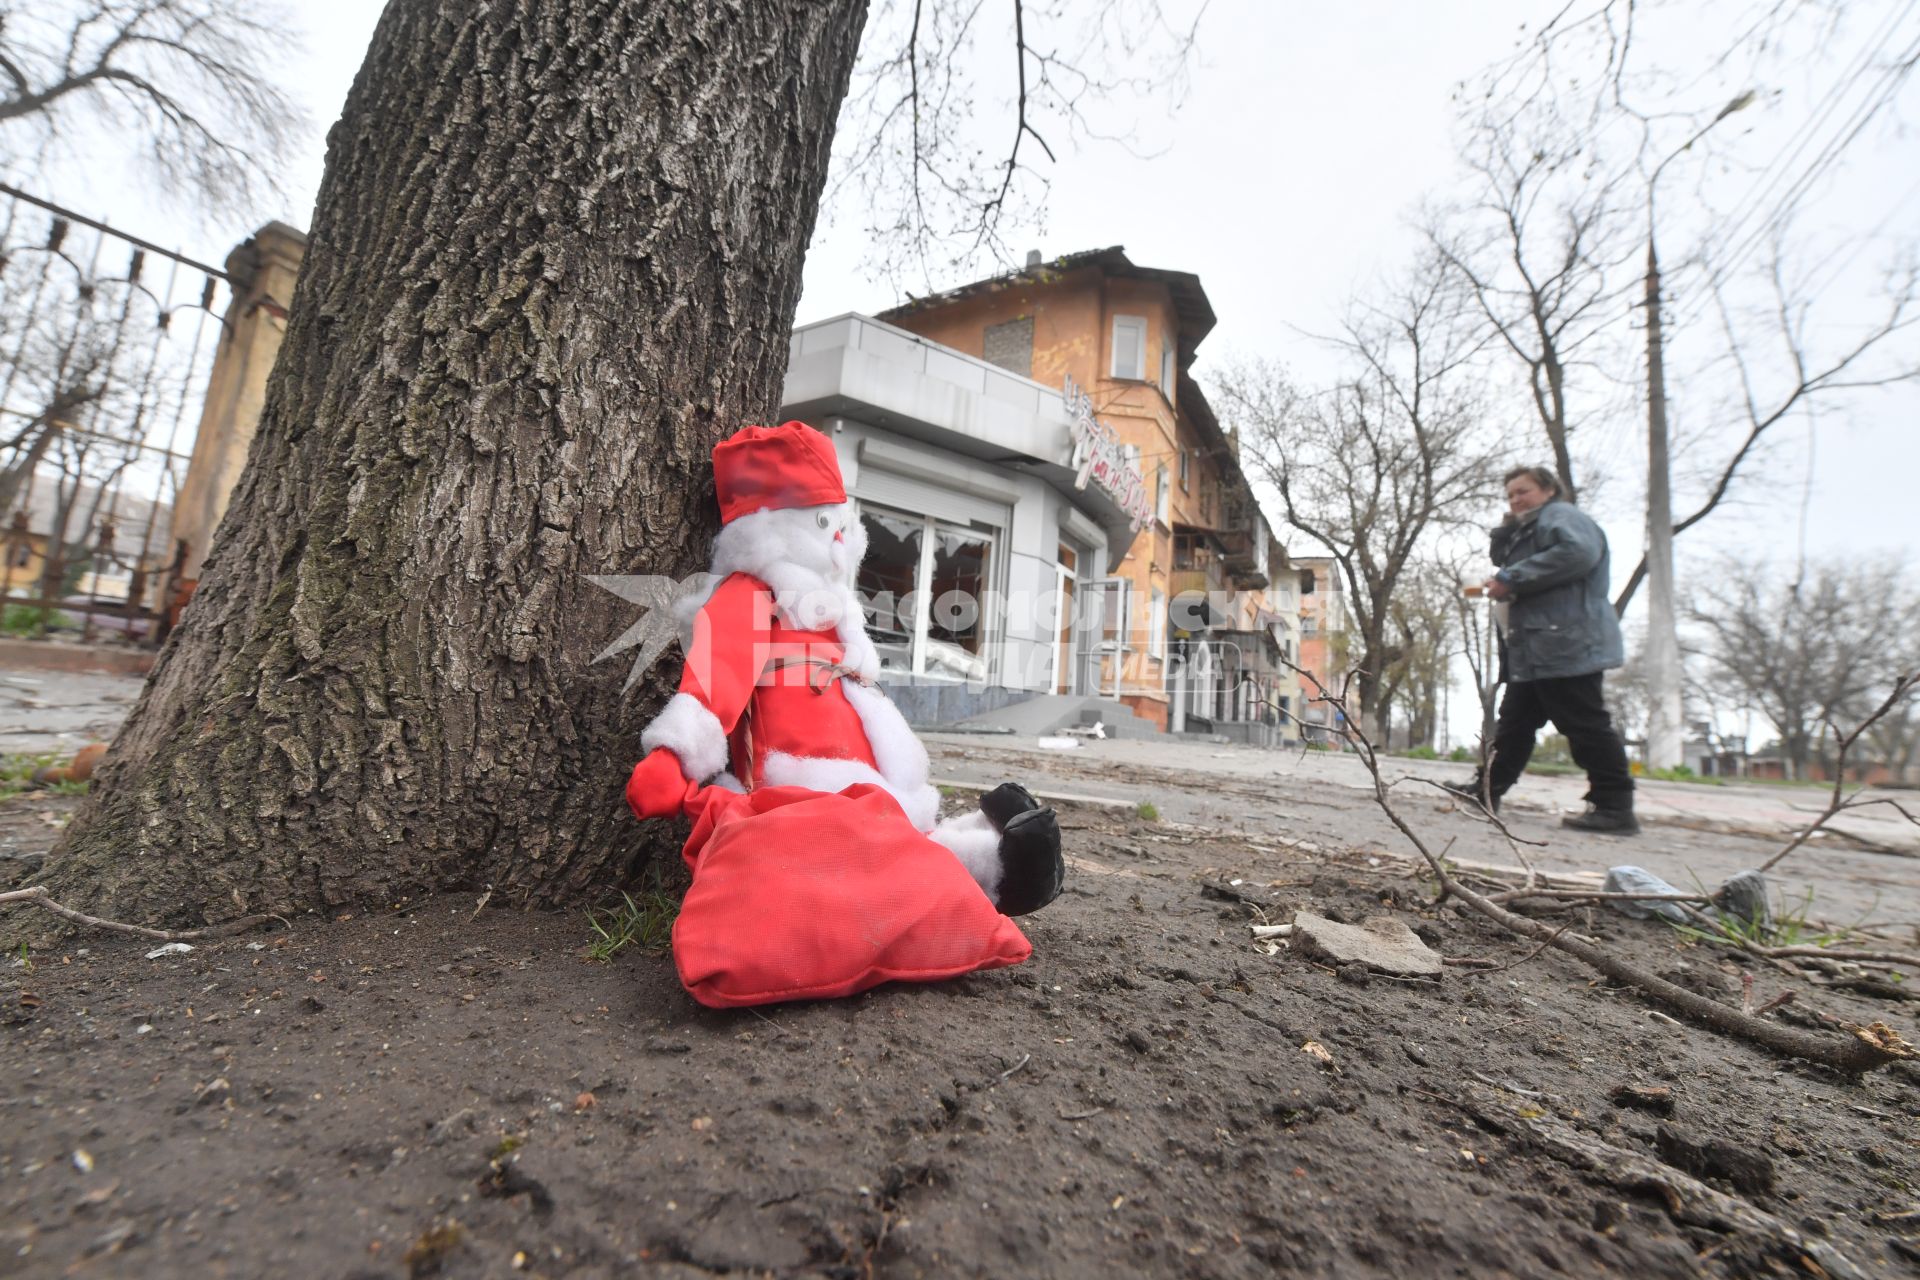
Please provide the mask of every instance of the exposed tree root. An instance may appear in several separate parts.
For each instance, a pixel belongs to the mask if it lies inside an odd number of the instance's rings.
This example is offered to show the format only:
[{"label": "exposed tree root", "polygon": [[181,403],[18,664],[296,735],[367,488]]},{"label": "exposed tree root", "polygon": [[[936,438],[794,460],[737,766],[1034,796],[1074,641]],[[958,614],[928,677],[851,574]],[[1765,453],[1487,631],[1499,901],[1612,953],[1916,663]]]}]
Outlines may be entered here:
[{"label": "exposed tree root", "polygon": [[280,918],[272,915],[254,915],[202,928],[182,930],[157,929],[95,917],[62,905],[51,899],[43,886],[32,886],[27,888],[0,893],[0,905],[22,903],[38,906],[66,920],[95,928],[163,941],[180,941],[229,936]]}]

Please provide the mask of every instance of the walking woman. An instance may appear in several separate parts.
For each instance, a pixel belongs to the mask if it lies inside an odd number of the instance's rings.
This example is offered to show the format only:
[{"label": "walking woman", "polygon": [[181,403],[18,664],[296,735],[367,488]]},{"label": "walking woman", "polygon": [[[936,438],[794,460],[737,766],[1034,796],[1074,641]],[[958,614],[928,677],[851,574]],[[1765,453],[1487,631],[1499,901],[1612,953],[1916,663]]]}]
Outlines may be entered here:
[{"label": "walking woman", "polygon": [[1587,812],[1563,818],[1563,827],[1604,834],[1633,835],[1640,831],[1633,807],[1634,785],[1623,743],[1602,697],[1602,673],[1624,663],[1621,633],[1610,599],[1610,567],[1607,540],[1599,524],[1564,498],[1558,478],[1546,467],[1520,467],[1504,477],[1510,515],[1492,532],[1491,557],[1500,570],[1486,582],[1487,595],[1509,608],[1501,651],[1506,690],[1498,714],[1491,761],[1470,787],[1449,785],[1448,790],[1479,803],[1485,795],[1494,807],[1520,777],[1534,749],[1536,735],[1550,720],[1567,739],[1575,761],[1588,775]]}]

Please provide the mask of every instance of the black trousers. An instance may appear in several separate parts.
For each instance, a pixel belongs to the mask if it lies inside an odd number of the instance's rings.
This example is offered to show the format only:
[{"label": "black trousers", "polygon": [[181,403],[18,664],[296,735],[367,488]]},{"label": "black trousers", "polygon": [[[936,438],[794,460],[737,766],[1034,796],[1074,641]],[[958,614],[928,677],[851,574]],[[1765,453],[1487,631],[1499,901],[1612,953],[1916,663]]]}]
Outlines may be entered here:
[{"label": "black trousers", "polygon": [[1602,673],[1587,675],[1508,683],[1498,714],[1489,780],[1491,795],[1498,797],[1510,789],[1522,774],[1534,749],[1537,732],[1550,721],[1567,738],[1574,760],[1589,777],[1588,801],[1600,808],[1631,810],[1634,785],[1622,739],[1613,724],[1602,695]]}]

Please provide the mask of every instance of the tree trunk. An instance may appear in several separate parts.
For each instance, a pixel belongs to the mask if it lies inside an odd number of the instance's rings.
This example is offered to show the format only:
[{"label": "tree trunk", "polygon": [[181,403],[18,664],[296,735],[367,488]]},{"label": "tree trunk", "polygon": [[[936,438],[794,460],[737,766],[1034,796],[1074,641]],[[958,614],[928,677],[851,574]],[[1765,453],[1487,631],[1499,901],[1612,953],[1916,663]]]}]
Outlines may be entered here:
[{"label": "tree trunk", "polygon": [[623,664],[590,662],[635,612],[587,580],[594,573],[684,574],[704,566],[716,524],[708,450],[718,438],[777,409],[802,265],[865,12],[865,0],[505,0],[490,4],[390,4],[330,140],[308,251],[255,442],[193,599],[45,880],[57,899],[157,924],[400,901],[441,889],[492,885],[497,901],[556,902],[626,873],[669,833],[635,824],[621,797],[649,708],[622,694]]}]

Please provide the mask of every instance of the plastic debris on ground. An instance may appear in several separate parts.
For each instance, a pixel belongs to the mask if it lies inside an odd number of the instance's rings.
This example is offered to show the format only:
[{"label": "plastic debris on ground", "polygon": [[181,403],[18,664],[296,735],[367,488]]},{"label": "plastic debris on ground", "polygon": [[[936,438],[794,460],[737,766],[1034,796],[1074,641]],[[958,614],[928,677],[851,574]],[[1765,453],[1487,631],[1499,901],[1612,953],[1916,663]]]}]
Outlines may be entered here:
[{"label": "plastic debris on ground", "polygon": [[[1663,894],[1679,895],[1683,892],[1640,867],[1625,865],[1609,868],[1601,890],[1608,893]],[[1677,903],[1613,899],[1607,905],[1634,919],[1649,919],[1657,916],[1676,923],[1684,923],[1688,917]]]}]

